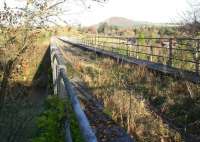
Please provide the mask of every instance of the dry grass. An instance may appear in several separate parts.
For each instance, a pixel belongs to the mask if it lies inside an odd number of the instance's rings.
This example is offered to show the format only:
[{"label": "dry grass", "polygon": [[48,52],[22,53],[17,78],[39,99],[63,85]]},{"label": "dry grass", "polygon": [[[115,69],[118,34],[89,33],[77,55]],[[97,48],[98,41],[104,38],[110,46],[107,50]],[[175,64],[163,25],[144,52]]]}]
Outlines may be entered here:
[{"label": "dry grass", "polygon": [[[113,119],[127,129],[129,133],[137,137],[138,141],[159,141],[163,142],[174,141],[180,142],[182,139],[180,133],[175,130],[170,128],[166,123],[151,110],[153,109],[163,115],[174,125],[181,128],[183,130],[188,134],[192,134],[197,137],[199,133],[199,119],[200,106],[199,102],[200,94],[200,86],[194,84],[182,81],[175,80],[169,77],[150,72],[144,67],[133,66],[125,64],[118,64],[114,61],[108,58],[98,57],[92,53],[82,51],[77,49],[74,53],[73,48],[72,52],[64,52],[68,60],[78,72],[80,76],[92,91],[95,97],[102,101],[107,112],[109,111]],[[195,132],[193,128],[198,128]]]},{"label": "dry grass", "polygon": [[[112,118],[116,121],[120,123],[123,127],[127,128],[128,132],[136,136],[139,141],[165,141],[179,139],[176,141],[180,141],[180,135],[163,123],[161,119],[155,117],[149,110],[147,105],[146,100],[141,93],[135,90],[134,86],[129,86],[129,83],[135,83],[135,80],[140,80],[144,77],[145,73],[144,68],[139,69],[138,71],[134,71],[134,73],[130,73],[122,71],[129,68],[129,65],[120,67],[124,70],[120,70],[113,68],[114,63],[109,60],[104,60],[101,66],[104,70],[96,77],[93,73],[88,73],[87,68],[83,69],[83,79],[93,91],[96,97],[103,101],[105,108],[108,108],[112,113]],[[92,89],[96,87],[98,89]],[[140,74],[133,74],[138,73]]]}]

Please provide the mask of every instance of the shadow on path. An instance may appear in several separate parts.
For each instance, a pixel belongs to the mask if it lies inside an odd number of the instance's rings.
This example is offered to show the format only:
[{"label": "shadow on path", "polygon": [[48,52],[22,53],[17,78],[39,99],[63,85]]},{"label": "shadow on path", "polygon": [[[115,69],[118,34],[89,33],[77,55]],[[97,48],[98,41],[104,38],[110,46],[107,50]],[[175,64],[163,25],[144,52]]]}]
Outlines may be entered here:
[{"label": "shadow on path", "polygon": [[[42,106],[43,102],[49,91],[48,86],[48,76],[50,68],[50,65],[49,48],[45,53],[43,57],[31,82],[25,82],[13,81],[8,85],[4,88],[6,96],[4,98],[4,104],[1,109],[0,114],[0,141],[3,142],[26,142],[30,141],[33,136],[35,135],[37,130],[35,122],[36,118],[40,113],[42,110]],[[42,55],[37,55],[40,56]],[[40,58],[42,57],[37,57]]]}]

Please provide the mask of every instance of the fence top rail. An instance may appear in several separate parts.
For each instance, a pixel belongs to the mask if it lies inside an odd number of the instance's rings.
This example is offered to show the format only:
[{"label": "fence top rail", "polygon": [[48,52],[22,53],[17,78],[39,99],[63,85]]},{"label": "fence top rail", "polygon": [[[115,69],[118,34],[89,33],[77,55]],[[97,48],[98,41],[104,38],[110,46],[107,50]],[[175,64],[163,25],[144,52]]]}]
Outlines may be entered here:
[{"label": "fence top rail", "polygon": [[52,49],[51,52],[52,56],[53,54],[53,59],[57,59],[56,60],[58,63],[58,65],[63,65],[64,63],[64,59],[60,57],[62,56],[60,52],[59,53],[58,49]]},{"label": "fence top rail", "polygon": [[101,38],[110,38],[117,39],[115,38],[120,39],[145,39],[149,40],[147,39],[152,40],[171,40],[169,39],[178,40],[200,40],[200,38],[185,37],[161,37],[157,38],[149,37],[145,37],[143,38],[135,36],[115,36],[101,35],[89,34],[91,35],[86,35],[86,38],[90,38],[94,37]]},{"label": "fence top rail", "polygon": [[[82,109],[78,99],[76,95],[75,91],[71,85],[70,82],[67,77],[66,70],[63,68],[58,68],[60,73],[61,74],[57,74],[56,78],[57,78],[56,80],[59,78],[63,80],[65,89],[67,93],[66,95],[69,97],[70,101],[71,104],[74,112],[76,116],[80,129],[85,141],[88,142],[97,142],[97,140],[95,134],[94,134],[87,118],[83,110]],[[52,37],[51,42],[50,49],[50,53],[52,60],[52,64],[58,66],[65,66],[65,62],[61,52],[59,48],[56,46],[55,41],[55,37]],[[55,71],[53,67],[53,72]],[[56,62],[53,61],[57,60],[56,61]],[[58,81],[55,82],[59,83],[58,82]]]},{"label": "fence top rail", "polygon": [[[173,47],[170,49],[180,51],[190,52],[194,52],[199,53],[200,51],[199,49],[198,51],[196,47],[194,48],[178,48],[177,46],[182,45],[184,44],[175,44],[174,43]],[[163,49],[163,46],[161,46],[154,44],[156,45],[152,44],[147,45],[149,44],[134,44],[135,47],[136,46],[146,47],[150,48],[154,48]],[[126,43],[111,42],[107,42],[103,41],[103,43],[115,44],[128,45],[133,45],[133,44],[132,43],[128,43],[124,42]],[[100,44],[96,44],[96,43],[93,45],[98,45]],[[107,46],[107,47],[111,47],[112,46]],[[174,44],[175,46],[177,47],[174,47]],[[189,46],[188,44],[187,46]],[[167,49],[166,47],[165,49]],[[104,46],[106,47],[105,45]]]}]

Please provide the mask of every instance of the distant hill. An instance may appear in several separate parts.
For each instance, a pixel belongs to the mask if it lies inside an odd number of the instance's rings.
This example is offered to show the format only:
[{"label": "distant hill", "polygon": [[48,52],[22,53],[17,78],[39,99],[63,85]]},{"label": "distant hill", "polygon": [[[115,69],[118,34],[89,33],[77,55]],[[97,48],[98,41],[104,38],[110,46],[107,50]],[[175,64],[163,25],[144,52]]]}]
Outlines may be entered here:
[{"label": "distant hill", "polygon": [[151,25],[158,26],[175,26],[178,24],[166,23],[155,23],[143,21],[135,21],[122,17],[112,17],[108,19],[105,19],[107,20],[101,22],[101,23],[94,25],[93,26],[93,27],[97,27],[102,23],[106,23],[111,26],[117,26],[123,28],[135,27],[142,26],[153,26]]},{"label": "distant hill", "polygon": [[146,22],[134,21],[126,18],[120,17],[112,17],[104,21],[105,22],[109,25],[117,26],[120,27],[124,27],[125,28],[134,26],[145,25],[150,24],[152,23]]}]

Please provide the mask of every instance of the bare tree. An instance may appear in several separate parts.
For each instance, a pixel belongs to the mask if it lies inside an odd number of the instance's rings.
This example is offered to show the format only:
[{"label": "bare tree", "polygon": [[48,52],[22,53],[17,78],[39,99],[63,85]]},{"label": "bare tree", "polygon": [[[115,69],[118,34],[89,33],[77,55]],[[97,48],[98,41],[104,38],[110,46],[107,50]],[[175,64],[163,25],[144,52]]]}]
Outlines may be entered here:
[{"label": "bare tree", "polygon": [[25,52],[27,48],[33,46],[34,42],[37,37],[37,34],[34,34],[37,28],[46,28],[52,24],[58,25],[56,21],[64,21],[60,16],[68,14],[72,9],[68,6],[70,8],[66,8],[66,6],[74,2],[80,5],[80,8],[86,9],[90,8],[90,3],[102,4],[107,0],[19,0],[22,4],[16,7],[11,7],[5,0],[4,4],[3,9],[0,9],[0,34],[2,39],[0,39],[0,47],[5,49],[5,50],[14,45],[14,47],[19,49],[17,54],[13,58],[9,58],[5,64],[3,68],[3,80],[1,84],[0,93],[1,94],[0,99],[0,104],[3,104],[4,97],[8,79],[12,70],[15,66],[20,55]]},{"label": "bare tree", "polygon": [[189,8],[190,9],[184,12],[183,13],[181,17],[182,17],[183,21],[183,30],[186,30],[189,35],[193,37],[195,37],[199,35],[200,29],[200,1],[198,0],[192,0],[188,1]]}]

